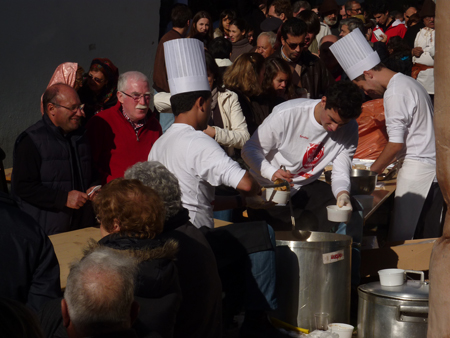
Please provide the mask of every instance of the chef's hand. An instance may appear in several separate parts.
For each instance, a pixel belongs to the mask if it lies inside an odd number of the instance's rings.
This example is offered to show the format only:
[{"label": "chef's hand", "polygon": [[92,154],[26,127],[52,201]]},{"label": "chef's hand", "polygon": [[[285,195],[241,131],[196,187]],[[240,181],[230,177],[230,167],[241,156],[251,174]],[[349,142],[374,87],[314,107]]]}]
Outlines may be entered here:
[{"label": "chef's hand", "polygon": [[338,193],[337,201],[336,205],[340,208],[344,206],[350,207],[352,210],[352,207],[349,194],[345,191]]},{"label": "chef's hand", "polygon": [[245,198],[245,203],[248,208],[255,209],[268,209],[276,205],[276,203],[272,202],[265,201],[261,196],[257,195],[256,196],[252,196],[248,197]]},{"label": "chef's hand", "polygon": [[292,178],[293,176],[290,172],[289,170],[285,171],[282,169],[278,169],[273,175],[271,180],[274,182],[277,178],[283,179],[289,182],[292,182]]},{"label": "chef's hand", "polygon": [[66,206],[72,209],[78,209],[82,207],[86,202],[88,199],[88,195],[85,193],[79,191],[73,190],[68,193],[67,201],[66,202]]}]

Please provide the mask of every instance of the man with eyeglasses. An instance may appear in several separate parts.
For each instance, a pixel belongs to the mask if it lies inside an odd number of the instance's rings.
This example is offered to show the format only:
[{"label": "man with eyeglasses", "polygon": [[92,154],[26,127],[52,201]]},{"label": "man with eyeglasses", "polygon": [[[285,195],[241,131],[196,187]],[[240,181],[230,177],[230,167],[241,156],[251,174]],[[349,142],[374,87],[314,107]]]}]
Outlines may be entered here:
[{"label": "man with eyeglasses", "polygon": [[12,193],[20,208],[32,216],[40,225],[47,235],[64,232],[94,225],[94,217],[91,205],[88,201],[93,197],[88,195],[97,183],[93,181],[91,152],[84,128],[81,127],[81,120],[84,116],[83,107],[75,90],[66,84],[59,83],[48,87],[43,96],[44,115],[39,121],[19,135],[15,143],[12,184]]},{"label": "man with eyeglasses", "polygon": [[345,9],[347,16],[347,18],[349,18],[356,15],[360,15],[363,14],[361,5],[358,1],[354,0],[348,0],[345,5]]},{"label": "man with eyeglasses", "polygon": [[151,95],[148,77],[139,72],[131,71],[123,74],[119,77],[117,94],[118,102],[115,106],[105,110],[92,117],[86,126],[94,160],[94,166],[100,174],[102,185],[118,177],[123,177],[125,170],[138,162],[146,161],[149,153],[154,143],[162,133],[161,126],[149,109]]},{"label": "man with eyeglasses", "polygon": [[282,58],[289,63],[292,73],[292,82],[296,87],[296,91],[299,97],[317,98],[321,98],[328,87],[335,81],[321,60],[310,52],[306,47],[305,40],[307,32],[307,24],[299,18],[290,18],[281,26],[281,39],[282,47],[270,56]]}]

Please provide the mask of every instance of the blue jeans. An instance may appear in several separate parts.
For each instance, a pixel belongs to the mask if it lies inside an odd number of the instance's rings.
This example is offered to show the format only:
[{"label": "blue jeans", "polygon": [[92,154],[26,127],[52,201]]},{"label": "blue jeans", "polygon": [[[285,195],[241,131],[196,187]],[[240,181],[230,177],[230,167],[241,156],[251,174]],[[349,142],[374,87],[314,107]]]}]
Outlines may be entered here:
[{"label": "blue jeans", "polygon": [[[163,133],[165,133],[168,128],[174,123],[174,114],[172,113],[160,113],[159,116],[159,120]],[[159,92],[154,89],[154,95],[155,95]]]},{"label": "blue jeans", "polygon": [[233,209],[227,209],[229,210],[214,211],[213,214],[214,219],[217,219],[229,222],[233,222]]},{"label": "blue jeans", "polygon": [[[359,210],[353,210],[351,218],[348,224],[344,223],[340,223],[336,232],[338,234],[348,235],[352,237],[354,245],[355,244],[362,244],[363,230],[364,219],[363,216],[362,205],[356,200],[353,201],[360,206]],[[360,249],[357,245],[352,247],[351,277],[351,285],[357,287],[360,283],[360,276],[361,254]]]},{"label": "blue jeans", "polygon": [[274,231],[270,225],[268,225],[269,236],[273,246],[272,250],[261,251],[249,254],[249,262],[251,265],[251,269],[247,269],[246,284],[246,310],[260,310],[265,311],[277,309],[277,301],[275,293],[276,281],[276,274],[275,251],[274,249],[276,245],[275,240],[275,235]]},{"label": "blue jeans", "polygon": [[168,128],[174,123],[174,114],[172,113],[160,113],[159,118],[160,124],[162,128],[163,133],[165,133]]}]

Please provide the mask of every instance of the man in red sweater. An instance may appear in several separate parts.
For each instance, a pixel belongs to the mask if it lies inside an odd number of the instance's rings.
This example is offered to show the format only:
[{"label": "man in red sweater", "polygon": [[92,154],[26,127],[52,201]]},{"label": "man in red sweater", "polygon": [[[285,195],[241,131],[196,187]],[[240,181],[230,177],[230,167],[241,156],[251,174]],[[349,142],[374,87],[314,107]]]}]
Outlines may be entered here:
[{"label": "man in red sweater", "polygon": [[374,3],[372,7],[371,7],[373,15],[376,21],[377,25],[372,35],[371,42],[376,43],[378,40],[375,34],[376,29],[380,29],[387,37],[386,43],[394,36],[399,36],[403,39],[407,30],[405,25],[401,22],[393,19],[389,14],[389,9],[386,1],[381,1]]},{"label": "man in red sweater", "polygon": [[118,102],[115,106],[103,111],[91,118],[86,127],[92,150],[92,156],[95,167],[101,175],[102,185],[118,177],[123,177],[125,170],[138,162],[146,161],[152,146],[162,133],[160,124],[149,110],[150,94],[150,88],[148,78],[140,72],[132,71],[123,74],[119,77],[117,94]]}]

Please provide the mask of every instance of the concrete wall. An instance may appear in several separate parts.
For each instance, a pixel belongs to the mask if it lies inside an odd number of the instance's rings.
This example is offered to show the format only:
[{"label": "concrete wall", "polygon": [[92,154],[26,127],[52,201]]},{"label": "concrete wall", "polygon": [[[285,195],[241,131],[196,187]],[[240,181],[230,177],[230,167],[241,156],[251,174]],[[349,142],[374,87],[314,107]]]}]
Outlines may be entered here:
[{"label": "concrete wall", "polygon": [[1,36],[0,41],[0,146],[5,152],[7,157],[4,163],[7,168],[12,166],[12,152],[15,139],[20,133],[39,119],[41,115],[39,109],[40,99],[56,67],[63,62],[79,62],[87,72],[92,59],[98,57],[107,57],[118,67],[120,72],[135,70],[143,72],[151,79],[152,75],[154,58],[158,41],[159,12],[160,0],[38,0],[17,0],[13,1],[3,1],[0,17]]}]

